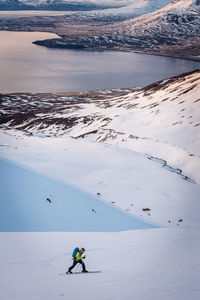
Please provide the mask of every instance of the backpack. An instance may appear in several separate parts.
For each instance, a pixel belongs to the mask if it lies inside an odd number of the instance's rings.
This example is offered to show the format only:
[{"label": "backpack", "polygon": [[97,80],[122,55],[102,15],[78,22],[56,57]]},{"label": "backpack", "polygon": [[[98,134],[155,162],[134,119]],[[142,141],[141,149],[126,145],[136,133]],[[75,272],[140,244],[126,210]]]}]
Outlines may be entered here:
[{"label": "backpack", "polygon": [[79,250],[78,246],[77,248],[74,249],[72,255],[72,256],[74,259],[76,255]]}]

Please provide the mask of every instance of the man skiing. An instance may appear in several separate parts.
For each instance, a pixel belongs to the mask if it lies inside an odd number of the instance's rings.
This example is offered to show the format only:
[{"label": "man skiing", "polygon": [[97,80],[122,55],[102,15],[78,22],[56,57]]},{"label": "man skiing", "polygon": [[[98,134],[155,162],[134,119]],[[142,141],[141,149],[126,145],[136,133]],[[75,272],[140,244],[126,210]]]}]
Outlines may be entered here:
[{"label": "man skiing", "polygon": [[72,256],[74,260],[73,263],[73,264],[70,268],[69,266],[68,272],[67,270],[66,274],[71,273],[72,275],[72,269],[78,264],[76,263],[80,263],[82,266],[82,271],[83,273],[87,273],[88,271],[86,269],[85,264],[82,259],[85,259],[85,256],[82,256],[85,251],[85,249],[83,248],[80,249],[80,251],[77,247],[76,250],[75,248]]}]

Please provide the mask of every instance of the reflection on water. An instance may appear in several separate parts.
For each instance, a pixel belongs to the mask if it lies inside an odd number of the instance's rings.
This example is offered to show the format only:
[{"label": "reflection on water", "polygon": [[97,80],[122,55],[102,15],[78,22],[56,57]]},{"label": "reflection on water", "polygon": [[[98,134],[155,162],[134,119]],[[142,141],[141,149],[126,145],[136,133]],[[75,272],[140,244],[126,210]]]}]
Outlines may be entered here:
[{"label": "reflection on water", "polygon": [[113,51],[94,51],[54,49],[50,49],[32,44],[32,41],[40,39],[40,40],[58,36],[48,33],[12,32],[0,31],[0,41],[0,92],[45,92],[68,91],[79,91],[83,90],[143,86],[158,80],[192,70],[200,67],[200,63],[184,60],[165,57]]}]

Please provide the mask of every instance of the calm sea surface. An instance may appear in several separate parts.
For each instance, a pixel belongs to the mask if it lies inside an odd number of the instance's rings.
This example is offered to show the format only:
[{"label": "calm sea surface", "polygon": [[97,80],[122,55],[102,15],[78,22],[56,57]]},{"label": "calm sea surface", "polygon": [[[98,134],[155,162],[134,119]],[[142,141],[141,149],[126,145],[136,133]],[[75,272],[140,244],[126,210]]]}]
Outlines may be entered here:
[{"label": "calm sea surface", "polygon": [[94,51],[55,49],[50,49],[32,44],[32,41],[55,37],[57,36],[49,33],[27,32],[16,32],[0,31],[0,92],[49,92],[72,91],[126,87],[139,87],[144,86],[158,80],[162,79],[185,72],[200,68],[200,63],[186,60],[165,57],[113,51]]}]

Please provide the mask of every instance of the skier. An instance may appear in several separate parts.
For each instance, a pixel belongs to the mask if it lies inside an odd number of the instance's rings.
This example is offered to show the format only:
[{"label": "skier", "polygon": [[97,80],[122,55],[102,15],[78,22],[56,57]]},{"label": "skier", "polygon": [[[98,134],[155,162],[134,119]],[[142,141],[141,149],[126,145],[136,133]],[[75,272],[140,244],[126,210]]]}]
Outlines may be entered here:
[{"label": "skier", "polygon": [[85,252],[85,250],[84,248],[81,248],[80,250],[77,248],[73,251],[76,251],[76,253],[74,253],[73,258],[74,259],[73,264],[70,268],[69,266],[68,272],[67,270],[66,274],[71,273],[72,273],[72,269],[78,264],[76,263],[80,263],[82,266],[82,271],[83,273],[87,273],[88,271],[86,269],[85,264],[82,259],[84,259],[87,257],[81,255]]}]

